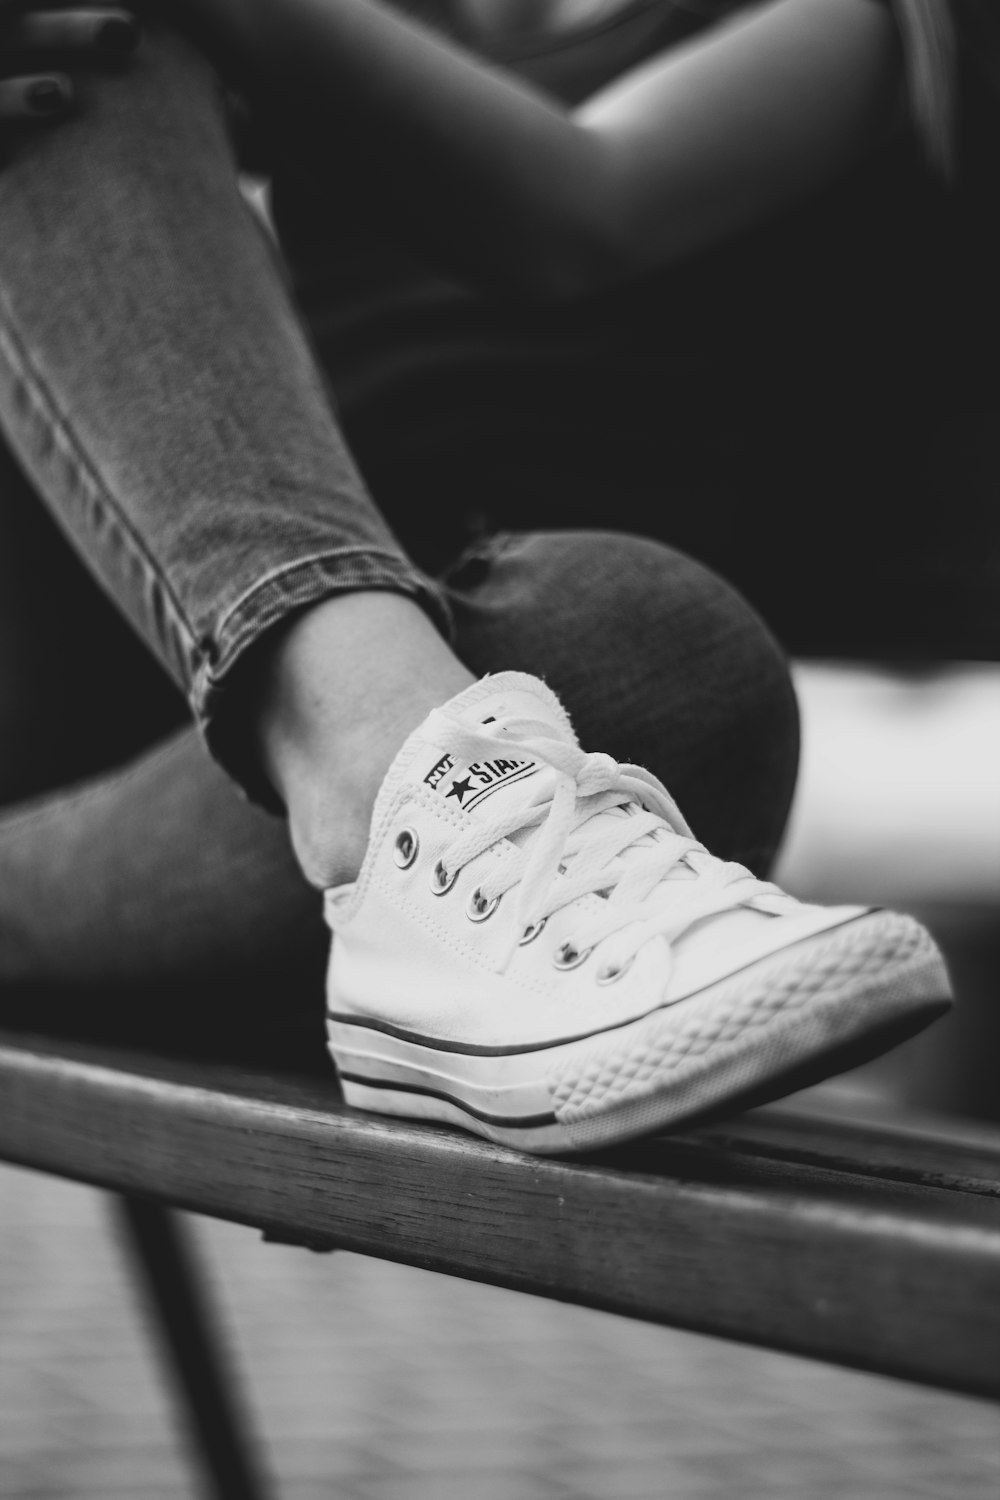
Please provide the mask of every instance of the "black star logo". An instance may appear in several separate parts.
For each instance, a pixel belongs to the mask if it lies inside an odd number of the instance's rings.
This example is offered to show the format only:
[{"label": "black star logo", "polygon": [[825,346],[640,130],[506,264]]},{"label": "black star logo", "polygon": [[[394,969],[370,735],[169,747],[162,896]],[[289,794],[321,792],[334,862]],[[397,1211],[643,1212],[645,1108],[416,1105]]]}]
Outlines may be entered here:
[{"label": "black star logo", "polygon": [[457,780],[453,781],[451,789],[446,795],[448,797],[456,797],[461,805],[466,794],[470,793],[471,789],[471,779],[468,777],[462,780]]}]

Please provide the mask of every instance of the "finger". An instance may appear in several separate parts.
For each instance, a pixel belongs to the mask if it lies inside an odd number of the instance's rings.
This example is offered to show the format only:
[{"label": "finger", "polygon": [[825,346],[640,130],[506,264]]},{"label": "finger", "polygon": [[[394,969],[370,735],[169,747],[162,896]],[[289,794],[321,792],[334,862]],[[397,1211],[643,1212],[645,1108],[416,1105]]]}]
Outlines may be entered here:
[{"label": "finger", "polygon": [[139,29],[136,21],[126,10],[113,8],[40,11],[24,15],[12,21],[7,28],[5,53],[9,57],[11,53],[77,51],[92,51],[111,60],[123,60],[134,51],[139,39]]},{"label": "finger", "polygon": [[67,112],[73,102],[73,90],[69,79],[60,74],[44,74],[0,80],[0,120],[33,119],[51,119]]}]

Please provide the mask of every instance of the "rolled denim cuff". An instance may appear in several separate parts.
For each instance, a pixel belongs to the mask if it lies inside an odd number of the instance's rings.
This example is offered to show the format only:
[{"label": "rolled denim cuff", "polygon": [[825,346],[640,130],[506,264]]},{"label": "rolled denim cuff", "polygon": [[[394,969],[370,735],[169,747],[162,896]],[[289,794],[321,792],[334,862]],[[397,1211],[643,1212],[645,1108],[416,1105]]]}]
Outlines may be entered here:
[{"label": "rolled denim cuff", "polygon": [[284,813],[283,805],[260,766],[243,685],[246,656],[274,627],[324,599],[343,593],[374,590],[398,593],[413,599],[425,612],[448,642],[453,639],[454,627],[445,589],[397,554],[359,547],[334,551],[294,561],[258,581],[225,615],[213,640],[202,642],[200,665],[194,675],[189,701],[210,752],[251,801],[273,812]]}]

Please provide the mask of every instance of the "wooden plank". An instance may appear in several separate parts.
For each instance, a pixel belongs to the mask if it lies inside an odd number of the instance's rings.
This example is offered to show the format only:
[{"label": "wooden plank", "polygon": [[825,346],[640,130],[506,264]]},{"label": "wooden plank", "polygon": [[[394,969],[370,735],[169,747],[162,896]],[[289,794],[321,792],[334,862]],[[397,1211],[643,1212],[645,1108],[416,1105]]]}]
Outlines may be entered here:
[{"label": "wooden plank", "polygon": [[901,1137],[897,1148],[910,1164],[895,1178],[886,1162],[873,1177],[861,1157],[853,1167],[779,1158],[774,1135],[717,1140],[709,1132],[656,1140],[574,1161],[533,1159],[448,1130],[384,1120],[341,1107],[332,1082],[296,1080],[15,1038],[0,1038],[0,1156],[15,1162],[247,1224],[294,1241],[349,1249],[973,1394],[1000,1397],[1000,1202],[937,1165],[932,1186],[909,1180],[919,1149]]},{"label": "wooden plank", "polygon": [[807,1112],[785,1105],[756,1110],[727,1122],[698,1131],[693,1138],[715,1148],[859,1173],[867,1176],[1000,1198],[1000,1131],[957,1123],[927,1115],[908,1115],[903,1119],[884,1116],[853,1119],[816,1112]]}]

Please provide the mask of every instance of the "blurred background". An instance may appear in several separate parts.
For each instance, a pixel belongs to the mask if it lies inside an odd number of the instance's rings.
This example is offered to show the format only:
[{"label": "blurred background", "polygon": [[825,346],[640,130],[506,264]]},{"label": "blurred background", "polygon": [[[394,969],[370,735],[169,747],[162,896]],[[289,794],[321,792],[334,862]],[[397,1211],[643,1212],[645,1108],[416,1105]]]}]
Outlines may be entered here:
[{"label": "blurred background", "polygon": [[[994,1406],[466,1283],[342,1253],[328,1256],[267,1244],[245,1229],[200,1220],[195,1225],[282,1500],[799,1500],[996,1500],[1000,1492],[1000,1419]],[[827,901],[864,900],[913,911],[928,923],[946,950],[961,999],[954,1015],[888,1058],[810,1093],[860,1114],[915,1107],[990,1122],[1000,1113],[1000,667],[974,666],[919,671],[809,663],[795,669],[805,719],[802,777],[778,878],[798,894]],[[200,1492],[101,1193],[0,1167],[0,1496],[5,1500],[177,1500]]]},{"label": "blurred background", "polygon": [[804,662],[795,669],[803,721],[802,764],[795,803],[776,878],[797,895],[824,902],[863,901],[912,912],[928,925],[948,957],[958,1001],[952,1015],[885,1059],[853,1074],[837,1087],[877,1106],[905,1105],[1000,1122],[1000,669],[986,663],[909,669]]}]

